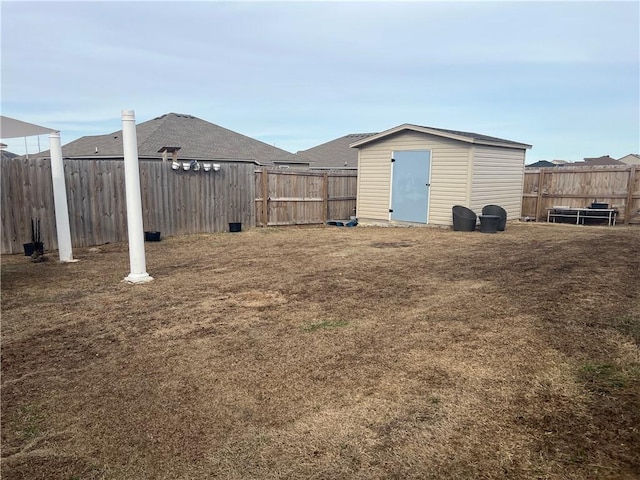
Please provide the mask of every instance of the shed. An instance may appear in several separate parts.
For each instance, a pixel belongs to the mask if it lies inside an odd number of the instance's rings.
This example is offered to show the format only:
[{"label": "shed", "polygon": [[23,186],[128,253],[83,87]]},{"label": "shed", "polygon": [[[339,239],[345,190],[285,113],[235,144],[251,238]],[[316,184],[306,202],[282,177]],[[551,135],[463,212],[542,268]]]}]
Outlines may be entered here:
[{"label": "shed", "polygon": [[519,218],[521,214],[525,156],[526,151],[531,145],[479,134],[407,124],[404,124],[349,144],[358,151],[357,215],[360,221],[378,221],[407,222],[419,224],[452,225],[452,206],[463,205],[479,213],[484,205],[497,204],[506,209],[509,218]]}]

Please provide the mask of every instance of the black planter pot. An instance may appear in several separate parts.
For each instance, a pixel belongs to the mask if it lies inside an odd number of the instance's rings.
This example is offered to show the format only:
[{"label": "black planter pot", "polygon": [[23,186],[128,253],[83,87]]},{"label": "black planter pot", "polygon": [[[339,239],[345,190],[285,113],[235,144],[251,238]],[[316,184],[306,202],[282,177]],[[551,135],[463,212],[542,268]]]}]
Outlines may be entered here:
[{"label": "black planter pot", "polygon": [[160,241],[161,232],[157,231],[145,231],[145,241],[150,242],[156,242]]},{"label": "black planter pot", "polygon": [[237,232],[241,232],[241,227],[243,225],[239,222],[231,222],[233,223],[229,223],[229,232],[235,233]]},{"label": "black planter pot", "polygon": [[44,246],[43,242],[28,242],[30,243],[25,243],[23,244],[24,252],[25,256],[32,256],[34,252],[38,251],[41,255],[44,251]]}]

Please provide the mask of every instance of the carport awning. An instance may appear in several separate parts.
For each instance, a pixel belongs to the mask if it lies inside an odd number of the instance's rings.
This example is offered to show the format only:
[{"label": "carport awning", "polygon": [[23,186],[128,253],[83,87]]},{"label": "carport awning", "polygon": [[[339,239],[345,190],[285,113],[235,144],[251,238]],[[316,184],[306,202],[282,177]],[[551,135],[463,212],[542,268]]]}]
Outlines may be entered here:
[{"label": "carport awning", "polygon": [[11,138],[26,137],[57,132],[57,130],[33,124],[8,117],[4,116],[0,116],[0,138],[6,139]]}]

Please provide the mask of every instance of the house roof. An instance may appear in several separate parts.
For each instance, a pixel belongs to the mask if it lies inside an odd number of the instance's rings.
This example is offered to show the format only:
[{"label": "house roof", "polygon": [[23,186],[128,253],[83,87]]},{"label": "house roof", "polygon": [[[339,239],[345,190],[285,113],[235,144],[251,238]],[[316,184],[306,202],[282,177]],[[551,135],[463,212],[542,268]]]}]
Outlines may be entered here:
[{"label": "house roof", "polygon": [[303,151],[298,151],[296,155],[311,162],[311,168],[342,168],[355,169],[358,165],[358,154],[357,150],[350,148],[350,144],[356,141],[375,135],[375,133],[351,133]]},{"label": "house roof", "polygon": [[624,165],[624,163],[614,159],[607,155],[606,156],[598,157],[585,158],[584,161],[580,161],[571,163],[564,164],[563,166],[588,166],[611,165]]},{"label": "house roof", "polygon": [[619,160],[614,159],[608,155],[604,155],[606,156],[588,158],[584,158],[585,164],[590,165],[623,165],[623,162],[617,161]]},{"label": "house roof", "polygon": [[554,167],[558,166],[558,165],[552,162],[545,160],[541,160],[534,163],[527,165],[525,165],[525,167],[530,168],[541,168]]},{"label": "house roof", "polygon": [[[191,115],[173,113],[169,113],[136,125],[136,131],[138,146],[138,157],[143,158],[161,158],[163,147],[170,147],[174,150],[179,148],[178,155],[180,159],[198,159],[248,161],[260,163],[270,163],[276,161],[295,162],[299,160],[294,154],[241,134],[211,123]],[[111,134],[82,137],[63,146],[62,150],[64,158],[123,158],[122,129]],[[49,151],[42,152],[37,156],[47,156]]]},{"label": "house roof", "polygon": [[628,154],[624,156],[619,158],[618,160],[623,163],[627,165],[640,165],[640,154]]},{"label": "house roof", "polygon": [[402,131],[409,130],[461,141],[466,143],[516,148],[523,149],[528,149],[532,147],[531,145],[475,133],[429,127],[410,124],[403,124],[366,138],[354,142],[349,146],[356,148],[368,143],[373,142],[388,136],[393,135]]},{"label": "house roof", "polygon": [[19,155],[9,151],[5,150],[0,150],[0,157],[2,160],[14,158],[19,156]]}]

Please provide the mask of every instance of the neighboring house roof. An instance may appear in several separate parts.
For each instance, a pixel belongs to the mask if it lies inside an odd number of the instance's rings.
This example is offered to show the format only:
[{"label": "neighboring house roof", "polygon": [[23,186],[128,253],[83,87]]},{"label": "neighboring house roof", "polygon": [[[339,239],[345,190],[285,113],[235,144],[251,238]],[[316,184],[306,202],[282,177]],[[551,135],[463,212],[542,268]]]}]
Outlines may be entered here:
[{"label": "neighboring house roof", "polygon": [[408,130],[429,134],[473,144],[528,149],[533,146],[521,143],[490,136],[469,132],[414,125],[415,124],[403,124],[398,126],[352,143],[350,146],[356,148],[366,144],[403,131]]},{"label": "neighboring house roof", "polygon": [[598,157],[584,158],[584,163],[587,165],[622,165],[623,163],[607,155],[604,156]]},{"label": "neighboring house roof", "polygon": [[[179,159],[198,159],[248,161],[259,163],[271,163],[277,161],[296,163],[299,159],[294,154],[190,115],[169,113],[136,125],[139,158],[162,158],[163,147],[180,148],[177,152]],[[122,129],[107,135],[86,136],[62,146],[63,158],[123,158]],[[36,155],[38,156],[48,156],[48,151]]]},{"label": "neighboring house roof", "polygon": [[525,167],[530,168],[541,168],[554,167],[558,166],[554,163],[549,161],[544,160],[540,160],[532,164],[526,165],[525,166]]},{"label": "neighboring house roof", "polygon": [[555,165],[563,165],[568,163],[570,163],[566,160],[555,159],[550,162],[554,164]]},{"label": "neighboring house roof", "polygon": [[358,151],[354,149],[350,148],[350,144],[356,141],[375,135],[375,133],[353,133],[330,141],[303,151],[298,151],[296,155],[311,162],[311,168],[324,168],[357,169],[358,165]]},{"label": "neighboring house roof", "polygon": [[628,165],[639,165],[640,163],[640,154],[629,154],[617,160],[621,162]]},{"label": "neighboring house roof", "polygon": [[620,165],[624,165],[624,163],[619,161],[612,158],[607,155],[607,156],[587,158],[584,159],[584,161],[580,161],[569,163],[564,164],[560,166],[570,167],[579,166],[585,167],[592,166]]},{"label": "neighboring house roof", "polygon": [[8,159],[14,158],[19,156],[19,155],[9,151],[4,150],[0,150],[1,159],[3,160]]}]

